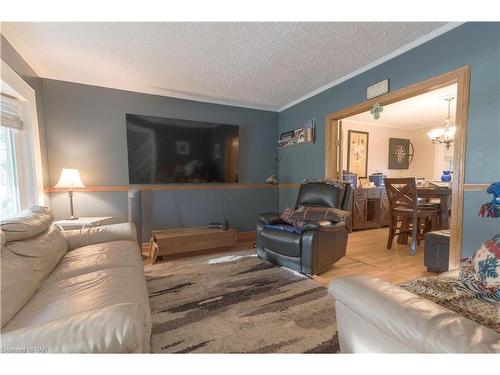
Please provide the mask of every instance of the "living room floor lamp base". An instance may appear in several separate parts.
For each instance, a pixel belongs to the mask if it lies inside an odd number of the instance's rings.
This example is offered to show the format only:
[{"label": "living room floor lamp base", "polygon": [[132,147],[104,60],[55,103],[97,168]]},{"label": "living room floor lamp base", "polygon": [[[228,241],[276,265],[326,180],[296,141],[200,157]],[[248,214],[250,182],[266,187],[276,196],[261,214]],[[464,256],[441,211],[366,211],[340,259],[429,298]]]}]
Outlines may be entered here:
[{"label": "living room floor lamp base", "polygon": [[69,220],[75,220],[79,218],[74,215],[73,197],[73,191],[69,190],[71,191],[68,191],[68,195],[70,203],[70,216],[65,219]]},{"label": "living room floor lamp base", "polygon": [[77,169],[69,169],[63,168],[58,182],[54,187],[57,188],[68,189],[68,195],[70,203],[70,216],[65,219],[70,220],[75,220],[79,218],[74,215],[73,196],[73,188],[83,188],[85,187],[81,180],[79,172]]}]

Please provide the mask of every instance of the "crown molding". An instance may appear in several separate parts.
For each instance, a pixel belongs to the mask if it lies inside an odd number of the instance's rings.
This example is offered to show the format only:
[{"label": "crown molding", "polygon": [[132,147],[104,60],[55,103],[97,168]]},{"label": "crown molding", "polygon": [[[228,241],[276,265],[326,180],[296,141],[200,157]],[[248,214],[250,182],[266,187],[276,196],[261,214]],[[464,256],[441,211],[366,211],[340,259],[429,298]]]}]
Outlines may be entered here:
[{"label": "crown molding", "polygon": [[382,64],[402,54],[427,42],[460,26],[466,22],[450,22],[417,39],[368,64],[342,77],[307,94],[279,108],[278,112],[281,112],[301,102],[321,93],[346,81],[377,66]]}]

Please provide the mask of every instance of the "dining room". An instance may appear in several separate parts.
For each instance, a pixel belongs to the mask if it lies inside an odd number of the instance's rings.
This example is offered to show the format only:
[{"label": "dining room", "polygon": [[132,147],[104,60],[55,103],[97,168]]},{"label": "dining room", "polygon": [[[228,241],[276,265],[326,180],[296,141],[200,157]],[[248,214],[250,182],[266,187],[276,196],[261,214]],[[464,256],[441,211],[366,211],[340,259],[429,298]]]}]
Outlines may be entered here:
[{"label": "dining room", "polygon": [[452,198],[455,163],[454,158],[454,144],[456,128],[457,84],[453,83],[386,105],[376,104],[369,110],[344,118],[337,122],[339,142],[338,162],[341,167],[341,178],[353,186],[349,227],[352,232],[369,231],[374,234],[366,238],[382,240],[388,253],[402,250],[411,256],[417,256],[430,272],[442,272],[448,270]]}]

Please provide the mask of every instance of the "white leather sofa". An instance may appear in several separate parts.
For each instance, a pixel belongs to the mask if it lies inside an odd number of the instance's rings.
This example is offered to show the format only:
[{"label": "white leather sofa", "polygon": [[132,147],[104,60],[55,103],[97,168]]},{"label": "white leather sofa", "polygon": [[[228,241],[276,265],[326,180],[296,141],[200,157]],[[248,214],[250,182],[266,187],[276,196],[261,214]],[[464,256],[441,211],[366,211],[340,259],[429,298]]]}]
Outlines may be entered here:
[{"label": "white leather sofa", "polygon": [[382,353],[500,353],[500,336],[495,332],[430,301],[377,278],[358,275],[336,279],[329,285],[329,290],[336,300],[335,305],[340,348],[341,353],[359,353],[363,352]]},{"label": "white leather sofa", "polygon": [[20,216],[2,221],[1,278],[1,352],[33,352],[76,353],[99,352],[113,353],[124,352],[148,352],[150,347],[151,317],[142,261],[133,224],[126,223],[62,232],[52,224],[53,218],[50,211],[42,206],[21,212]]}]

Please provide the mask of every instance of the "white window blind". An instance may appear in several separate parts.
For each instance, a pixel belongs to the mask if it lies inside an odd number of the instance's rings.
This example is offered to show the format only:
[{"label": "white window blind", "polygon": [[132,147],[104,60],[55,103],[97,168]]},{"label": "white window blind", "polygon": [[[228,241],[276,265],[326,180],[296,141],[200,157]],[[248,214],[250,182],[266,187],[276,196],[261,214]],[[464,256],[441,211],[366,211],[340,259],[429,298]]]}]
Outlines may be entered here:
[{"label": "white window blind", "polygon": [[20,131],[25,130],[25,123],[23,119],[23,102],[20,100],[14,97],[4,93],[0,93],[0,126],[7,128],[19,130]]}]

